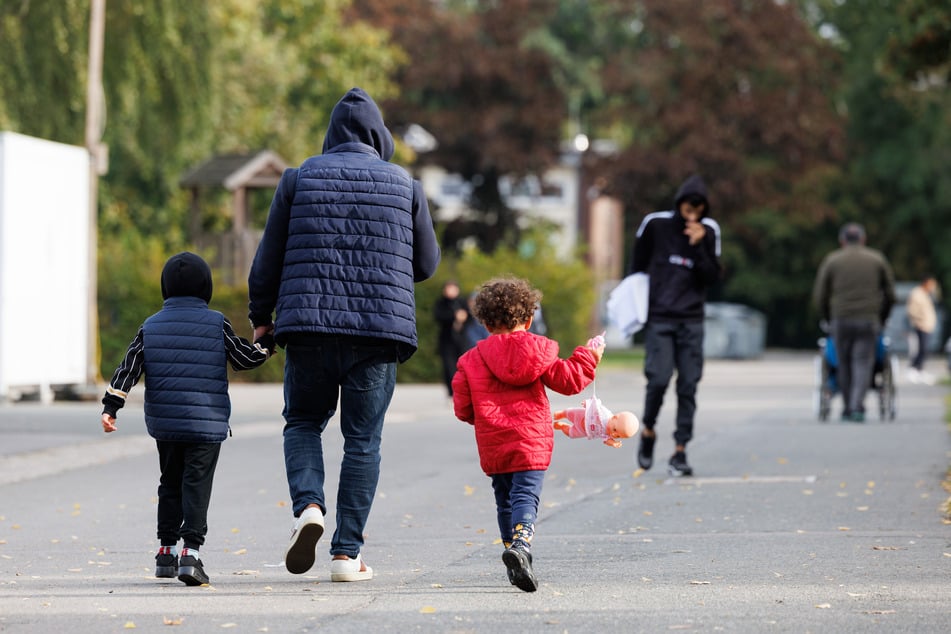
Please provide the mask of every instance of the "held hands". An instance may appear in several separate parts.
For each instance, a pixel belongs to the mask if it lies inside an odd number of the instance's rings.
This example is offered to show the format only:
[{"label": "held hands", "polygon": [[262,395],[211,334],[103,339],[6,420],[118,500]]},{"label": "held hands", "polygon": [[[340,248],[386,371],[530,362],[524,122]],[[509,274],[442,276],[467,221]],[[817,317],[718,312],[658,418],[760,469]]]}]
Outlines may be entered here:
[{"label": "held hands", "polygon": [[101,420],[102,426],[105,433],[113,432],[117,430],[116,422],[115,418],[106,413],[102,413]]}]

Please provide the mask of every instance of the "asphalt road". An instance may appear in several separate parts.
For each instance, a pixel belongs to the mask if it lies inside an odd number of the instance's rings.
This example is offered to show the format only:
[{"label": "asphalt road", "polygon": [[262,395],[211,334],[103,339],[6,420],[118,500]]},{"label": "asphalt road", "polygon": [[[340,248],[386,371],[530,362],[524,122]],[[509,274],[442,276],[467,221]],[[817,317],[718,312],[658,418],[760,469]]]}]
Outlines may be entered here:
[{"label": "asphalt road", "polygon": [[[882,423],[874,413],[866,424],[818,423],[813,412],[813,355],[775,352],[757,361],[709,361],[701,388],[695,440],[687,449],[696,476],[669,480],[663,468],[672,448],[674,396],[670,392],[658,428],[657,465],[645,474],[635,468],[636,437],[619,449],[558,435],[554,459],[546,481],[533,551],[540,590],[529,595],[508,584],[501,560],[491,487],[479,468],[471,428],[453,418],[440,385],[399,385],[385,430],[382,480],[367,532],[364,557],[376,572],[372,582],[330,583],[328,537],[319,544],[317,565],[305,576],[287,574],[281,560],[292,523],[282,459],[280,386],[232,386],[234,435],[223,446],[209,517],[210,531],[202,556],[212,584],[196,588],[152,577],[157,474],[155,446],[145,434],[137,399],[119,413],[120,432],[106,436],[99,429],[97,403],[0,403],[0,632],[220,631],[255,632],[672,632],[947,632],[951,626],[951,527],[942,521],[942,480],[951,460],[951,435],[943,420],[947,387],[898,384],[898,420]],[[610,409],[641,411],[644,379],[637,371],[603,371],[596,382],[597,393]],[[337,426],[328,430],[328,501],[332,508],[340,450]],[[552,397],[554,407],[577,405],[581,397]],[[936,359],[930,369],[941,377],[947,374]]]}]

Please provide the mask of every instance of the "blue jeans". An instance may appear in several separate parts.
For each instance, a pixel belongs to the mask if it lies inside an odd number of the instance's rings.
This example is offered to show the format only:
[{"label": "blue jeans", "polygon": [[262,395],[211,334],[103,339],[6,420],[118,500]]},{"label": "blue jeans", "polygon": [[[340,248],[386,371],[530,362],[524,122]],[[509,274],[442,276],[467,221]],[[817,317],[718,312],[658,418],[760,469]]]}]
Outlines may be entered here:
[{"label": "blue jeans", "polygon": [[502,540],[506,543],[510,543],[513,538],[513,528],[518,523],[535,525],[539,502],[545,471],[535,470],[492,475],[491,479],[496,501],[498,523]]},{"label": "blue jeans", "polygon": [[331,555],[344,554],[354,559],[361,551],[364,530],[375,494],[380,472],[380,451],[384,418],[392,397],[396,380],[397,348],[395,343],[342,336],[327,336],[287,343],[284,385],[284,444],[285,466],[294,515],[298,517],[309,504],[318,504],[326,515],[324,491],[325,476],[322,443],[322,433],[336,410],[339,396],[341,412],[340,422],[345,444],[337,496],[336,525],[330,548]]}]

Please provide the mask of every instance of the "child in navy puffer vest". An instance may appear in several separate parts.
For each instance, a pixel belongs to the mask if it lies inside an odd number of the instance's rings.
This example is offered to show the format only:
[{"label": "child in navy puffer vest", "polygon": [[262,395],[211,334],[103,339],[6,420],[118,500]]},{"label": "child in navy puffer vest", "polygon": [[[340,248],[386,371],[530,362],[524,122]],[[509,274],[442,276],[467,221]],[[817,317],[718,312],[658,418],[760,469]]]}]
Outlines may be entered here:
[{"label": "child in navy puffer vest", "polygon": [[[222,442],[229,433],[230,403],[227,368],[228,361],[235,370],[253,369],[264,363],[274,351],[273,335],[264,335],[252,344],[235,333],[229,321],[223,314],[208,307],[212,294],[212,276],[210,266],[200,257],[188,251],[170,257],[163,270],[161,281],[164,302],[161,310],[144,321],[115,372],[103,398],[102,426],[106,433],[116,431],[116,414],[124,405],[129,391],[145,373],[144,413],[148,432],[156,440],[161,473],[158,494],[157,535],[161,545],[156,558],[156,577],[178,579],[191,586],[207,584],[209,579],[198,556],[207,532],[207,515],[214,474]],[[179,560],[177,543],[183,540],[183,549]]]}]

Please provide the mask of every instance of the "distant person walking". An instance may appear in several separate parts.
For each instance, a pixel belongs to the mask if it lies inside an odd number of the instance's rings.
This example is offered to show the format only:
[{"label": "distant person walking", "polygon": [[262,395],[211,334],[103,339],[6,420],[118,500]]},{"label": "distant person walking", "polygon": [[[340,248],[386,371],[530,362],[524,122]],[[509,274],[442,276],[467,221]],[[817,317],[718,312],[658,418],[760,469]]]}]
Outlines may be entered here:
[{"label": "distant person walking", "polygon": [[273,197],[266,226],[249,274],[249,316],[257,334],[274,330],[276,341],[287,349],[284,382],[284,458],[295,523],[285,555],[286,570],[297,575],[307,572],[315,563],[315,547],[322,534],[327,510],[322,435],[339,404],[344,456],[340,467],[335,531],[330,544],[332,582],[371,580],[374,571],[361,559],[365,528],[378,485],[384,419],[395,387],[397,366],[417,351],[415,283],[431,278],[441,258],[429,209],[420,183],[401,167],[390,163],[395,144],[375,101],[362,89],[354,88],[341,98],[331,113],[322,154],[308,158],[299,167],[285,170]]},{"label": "distant person walking", "polygon": [[[117,431],[116,418],[132,387],[145,375],[144,415],[148,432],[156,441],[160,471],[157,514],[157,537],[161,543],[156,558],[155,577],[176,578],[192,587],[210,582],[198,553],[205,540],[211,491],[221,445],[230,432],[229,420],[231,409],[227,363],[235,370],[248,370],[263,364],[274,350],[274,338],[263,332],[253,345],[235,333],[227,317],[209,308],[213,286],[211,269],[202,257],[185,251],[168,259],[161,274],[162,309],[144,321],[128,348],[125,357],[115,371],[102,401],[101,425],[106,433]],[[177,543],[184,542],[180,559]]]},{"label": "distant person walking", "polygon": [[459,284],[454,280],[448,280],[443,285],[442,290],[433,307],[433,317],[438,327],[437,340],[437,349],[441,360],[443,375],[443,380],[450,398],[452,397],[452,378],[455,373],[457,360],[467,348],[466,335],[464,331],[469,314],[465,298],[461,297]]},{"label": "distant person walking", "polygon": [[837,376],[843,399],[842,421],[865,422],[864,398],[871,384],[879,335],[895,300],[894,278],[891,267],[882,253],[866,246],[866,232],[860,224],[848,223],[841,228],[839,235],[840,248],[827,255],[819,267],[813,290],[813,301],[823,320],[829,321],[838,361]]},{"label": "distant person walking", "polygon": [[935,382],[935,377],[923,369],[927,354],[928,340],[938,324],[934,301],[938,288],[937,279],[929,275],[910,292],[906,304],[907,316],[916,339],[915,353],[911,361],[911,366],[908,372],[908,379],[913,383],[921,383],[932,386]]},{"label": "distant person walking", "polygon": [[644,218],[638,230],[632,258],[631,273],[646,272],[649,276],[648,318],[645,327],[645,354],[644,371],[647,383],[640,441],[637,457],[639,466],[646,470],[651,468],[656,435],[654,429],[673,371],[677,371],[676,389],[677,399],[676,428],[674,432],[675,450],[668,463],[668,473],[676,477],[693,475],[693,468],[687,463],[686,445],[692,438],[696,405],[695,394],[703,369],[704,307],[708,288],[720,279],[720,227],[711,217],[706,185],[700,176],[694,175],[685,180],[675,195],[673,210],[654,212]]}]

